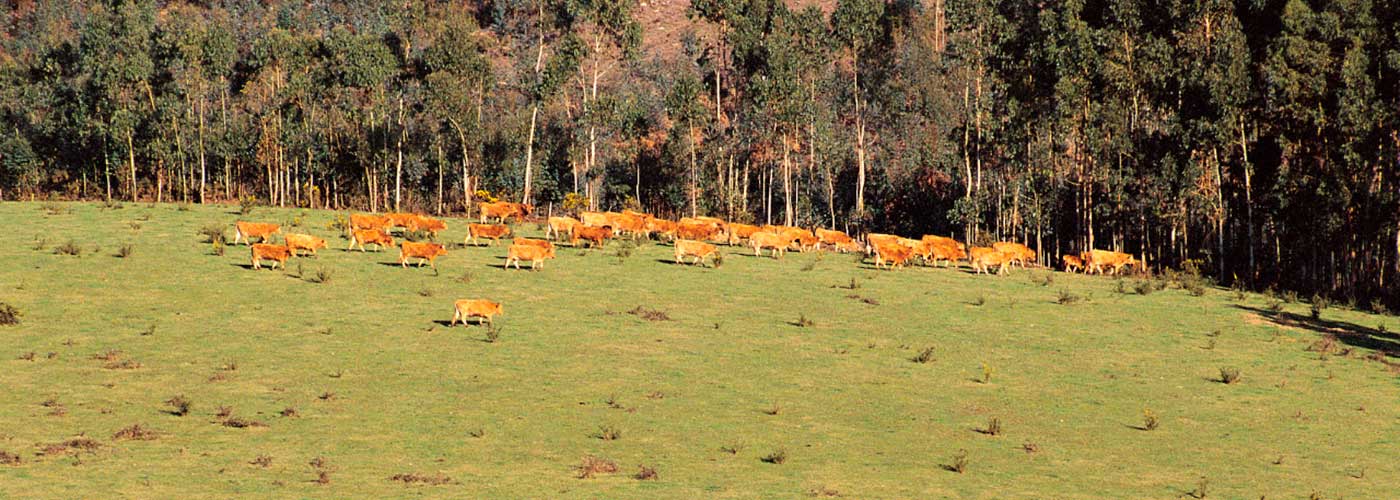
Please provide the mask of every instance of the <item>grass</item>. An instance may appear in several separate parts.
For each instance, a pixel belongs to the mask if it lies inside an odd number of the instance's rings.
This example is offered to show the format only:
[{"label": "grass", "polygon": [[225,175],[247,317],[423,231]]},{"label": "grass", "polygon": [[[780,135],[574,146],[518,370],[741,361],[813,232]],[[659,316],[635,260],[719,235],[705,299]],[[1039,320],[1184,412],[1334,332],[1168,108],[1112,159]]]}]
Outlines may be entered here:
[{"label": "grass", "polygon": [[[1157,290],[1148,295],[1115,294],[1111,278],[1057,273],[1052,285],[920,266],[878,273],[840,258],[800,271],[815,255],[791,253],[781,261],[732,250],[723,269],[704,272],[670,264],[671,247],[643,241],[622,264],[609,252],[561,252],[545,273],[500,272],[507,245],[452,250],[437,261],[442,273],[396,267],[397,254],[326,249],[305,268],[334,270],[334,283],[322,286],[276,272],[252,272],[243,244],[216,256],[199,228],[213,222],[229,233],[239,207],[128,204],[122,211],[71,203],[71,214],[44,219],[38,203],[1,203],[0,300],[24,313],[22,325],[0,327],[0,384],[7,396],[0,404],[0,449],[21,461],[0,466],[1,495],[16,498],[339,498],[419,496],[461,498],[796,498],[821,485],[849,498],[1180,498],[1209,476],[1209,498],[1304,498],[1312,490],[1349,498],[1392,498],[1397,442],[1388,433],[1400,412],[1397,375],[1387,370],[1400,339],[1373,326],[1393,320],[1333,305],[1313,321],[1307,301],[1281,302],[1275,312],[1263,295]],[[443,328],[461,297],[503,302],[505,313],[493,319],[512,334],[492,345],[476,330]],[[135,252],[123,260],[87,254],[94,243],[111,251],[132,238],[132,220],[146,220]],[[82,242],[80,259],[31,250],[37,234],[50,243]],[[304,231],[330,239],[334,212],[307,211]],[[109,437],[137,422],[160,431],[158,440],[114,440]],[[281,222],[301,212],[260,206],[246,220]],[[389,480],[398,473],[453,479],[442,486]],[[1006,428],[1002,439],[971,432],[994,415]],[[623,314],[641,304],[668,314],[669,322]],[[1244,378],[1233,386],[1217,382],[1218,367],[1238,367]],[[465,222],[451,218],[439,241],[461,241]],[[604,422],[627,432],[611,442],[589,436]],[[1309,347],[1329,333],[1336,344],[1325,362]],[[1164,416],[1157,431],[1142,432],[1144,406]],[[910,362],[925,346],[938,346],[936,363]],[[643,466],[666,473],[657,481],[631,478]],[[1204,332],[1225,331],[1213,350],[1201,349]],[[781,466],[759,460],[782,447],[790,454]],[[1061,307],[1056,291],[1094,298]],[[37,404],[52,397],[67,409],[62,417]],[[636,412],[614,409],[600,400],[611,393]],[[943,471],[965,449],[962,475]],[[103,369],[124,360],[139,360],[140,369]],[[995,368],[994,382],[982,385],[982,363]],[[848,298],[852,293],[879,298],[879,307]],[[821,327],[791,327],[804,313]],[[231,418],[264,426],[225,427]],[[223,382],[208,383],[211,373],[230,373]],[[179,394],[188,406],[166,404]]]}]

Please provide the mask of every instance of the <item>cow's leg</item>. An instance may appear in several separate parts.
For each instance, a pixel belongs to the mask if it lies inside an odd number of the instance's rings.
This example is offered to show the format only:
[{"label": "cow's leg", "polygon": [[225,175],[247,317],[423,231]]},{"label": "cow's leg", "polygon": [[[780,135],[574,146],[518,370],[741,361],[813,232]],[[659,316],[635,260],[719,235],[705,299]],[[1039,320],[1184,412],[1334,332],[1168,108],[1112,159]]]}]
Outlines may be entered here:
[{"label": "cow's leg", "polygon": [[[454,315],[452,319],[449,324],[449,328],[455,325],[461,317],[462,314],[460,309],[454,309]],[[462,322],[465,324],[465,321]]]}]

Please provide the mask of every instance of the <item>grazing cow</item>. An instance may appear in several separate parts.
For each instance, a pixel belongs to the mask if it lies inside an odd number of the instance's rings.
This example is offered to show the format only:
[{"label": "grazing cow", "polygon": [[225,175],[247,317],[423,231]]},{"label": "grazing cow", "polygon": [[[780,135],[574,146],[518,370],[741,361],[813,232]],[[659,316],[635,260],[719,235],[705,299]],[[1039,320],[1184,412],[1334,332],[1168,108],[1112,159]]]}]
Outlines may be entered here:
[{"label": "grazing cow", "polygon": [[820,249],[821,242],[819,237],[809,232],[804,231],[803,233],[797,235],[793,242],[797,244],[799,252],[806,252]]},{"label": "grazing cow", "polygon": [[694,257],[693,265],[697,263],[703,265],[704,258],[709,257],[715,260],[718,267],[718,249],[715,245],[698,241],[677,239],[674,243],[675,247],[675,255],[674,262],[678,264],[685,262],[685,257]]},{"label": "grazing cow", "polygon": [[728,225],[728,232],[727,243],[730,245],[736,245],[742,240],[747,240],[755,233],[760,231],[759,227],[754,225],[739,223],[732,223]]},{"label": "grazing cow", "polygon": [[949,264],[966,258],[965,246],[958,242],[954,241],[948,242],[923,240],[931,247],[931,259],[935,264],[942,262],[945,268]]},{"label": "grazing cow", "polygon": [[546,235],[547,238],[558,240],[562,238],[565,234],[571,235],[575,227],[581,224],[578,220],[568,217],[548,217],[548,229]]},{"label": "grazing cow", "polygon": [[619,214],[610,214],[610,225],[620,232],[630,235],[634,237],[645,235],[647,231],[647,219],[643,216],[635,215],[631,213],[623,213]]},{"label": "grazing cow", "polygon": [[397,228],[403,228],[407,230],[412,230],[411,228],[420,216],[412,213],[404,213],[392,212],[384,215],[384,217],[388,222],[390,227]]},{"label": "grazing cow", "polygon": [[439,232],[446,230],[446,223],[442,220],[424,216],[418,216],[406,227],[410,231],[425,231],[429,233],[430,237],[435,239]]},{"label": "grazing cow", "polygon": [[950,246],[957,251],[964,254],[966,253],[966,245],[952,238],[934,235],[924,235],[921,240],[936,245]]},{"label": "grazing cow", "polygon": [[480,223],[485,223],[490,219],[495,219],[501,223],[504,223],[506,218],[514,217],[517,223],[521,221],[533,211],[533,207],[529,204],[506,202],[496,202],[492,203],[483,203],[479,204],[480,214]]},{"label": "grazing cow", "polygon": [[1084,261],[1079,255],[1064,254],[1061,259],[1064,271],[1071,273],[1084,271]]},{"label": "grazing cow", "polygon": [[464,240],[464,244],[477,245],[478,238],[484,238],[492,240],[492,246],[500,239],[512,233],[510,227],[502,224],[480,224],[472,223],[468,225],[468,230]]},{"label": "grazing cow", "polygon": [[463,299],[454,302],[454,316],[452,321],[450,322],[449,327],[454,326],[459,321],[465,326],[468,318],[481,318],[487,323],[492,323],[492,316],[504,314],[502,304],[482,299]]},{"label": "grazing cow", "polygon": [[1095,273],[1102,274],[1107,270],[1109,274],[1116,275],[1126,266],[1137,266],[1141,263],[1131,255],[1122,252],[1099,250],[1095,249],[1080,255],[1083,259],[1087,273]]},{"label": "grazing cow", "polygon": [[675,239],[677,236],[678,224],[673,221],[657,218],[651,218],[647,220],[647,225],[646,229],[648,233],[657,235],[658,239]]},{"label": "grazing cow", "polygon": [[815,233],[819,239],[821,245],[829,246],[834,249],[841,249],[842,244],[855,241],[848,235],[841,231],[816,228]]},{"label": "grazing cow", "polygon": [[907,262],[915,253],[914,249],[897,241],[892,243],[886,242],[875,245],[875,253],[874,258],[876,267],[880,268],[884,263],[888,262],[888,268],[892,270],[895,267],[899,267],[904,266]]},{"label": "grazing cow", "polygon": [[609,225],[610,220],[607,212],[579,212],[579,219],[583,225],[587,226],[600,227]]},{"label": "grazing cow", "polygon": [[279,264],[285,270],[285,262],[292,256],[292,252],[286,245],[275,245],[259,243],[251,245],[251,263],[253,269],[261,269],[261,260],[270,260],[274,261],[271,268],[275,270]]},{"label": "grazing cow", "polygon": [[985,247],[972,247],[969,252],[969,259],[974,269],[979,274],[990,274],[988,269],[994,266],[998,267],[997,275],[1002,275],[1006,273],[1008,269],[1011,257],[993,248]]},{"label": "grazing cow", "polygon": [[750,247],[754,249],[756,256],[761,256],[763,248],[772,248],[772,256],[779,259],[791,244],[792,240],[782,237],[784,236],[768,232],[760,231],[752,234],[748,241]]},{"label": "grazing cow", "polygon": [[838,252],[847,253],[864,252],[864,246],[857,241],[851,240],[852,241],[841,242],[836,244],[835,247]]},{"label": "grazing cow", "polygon": [[418,267],[421,267],[425,262],[430,264],[435,270],[435,259],[440,256],[448,254],[446,248],[442,245],[434,243],[425,243],[413,242],[405,240],[401,244],[401,250],[399,261],[402,267],[407,267],[407,261],[411,258],[419,258]]},{"label": "grazing cow", "polygon": [[703,241],[712,239],[718,234],[719,230],[712,224],[703,222],[689,221],[682,220],[677,229],[676,236],[679,239],[686,239],[698,241]]},{"label": "grazing cow", "polygon": [[299,255],[298,250],[309,250],[312,255],[316,255],[316,249],[327,248],[327,243],[324,239],[310,235],[293,233],[289,233],[285,235],[286,246],[295,254]]},{"label": "grazing cow", "polygon": [[1020,243],[1010,242],[995,242],[992,247],[1011,258],[1010,262],[1024,268],[1028,262],[1033,262],[1036,257],[1036,252],[1025,245]]},{"label": "grazing cow", "polygon": [[248,244],[252,244],[251,237],[258,237],[261,243],[265,243],[269,241],[271,235],[282,233],[279,224],[237,221],[235,225],[236,228],[234,245],[241,240]]},{"label": "grazing cow", "polygon": [[393,238],[385,229],[378,228],[376,229],[366,229],[353,231],[350,245],[347,249],[347,251],[359,246],[360,250],[364,253],[366,244],[374,244],[378,246],[380,251],[387,247],[395,245]]},{"label": "grazing cow", "polygon": [[393,224],[389,217],[371,214],[350,214],[350,224],[352,231],[356,230],[373,229],[388,229]]},{"label": "grazing cow", "polygon": [[868,244],[869,251],[873,252],[879,246],[887,244],[897,244],[900,237],[896,235],[873,233],[866,234],[866,240]]},{"label": "grazing cow", "polygon": [[546,241],[536,240],[549,246],[541,246],[534,244],[523,244],[517,243],[510,246],[508,250],[507,260],[502,268],[506,270],[513,262],[517,270],[520,269],[520,263],[522,260],[531,262],[531,269],[535,270],[543,266],[544,261],[555,257],[555,253],[553,245]]},{"label": "grazing cow", "polygon": [[606,244],[606,240],[613,238],[614,234],[610,226],[597,227],[589,226],[582,226],[575,229],[571,237],[571,244],[577,248],[581,239],[589,242],[591,247],[595,248]]}]

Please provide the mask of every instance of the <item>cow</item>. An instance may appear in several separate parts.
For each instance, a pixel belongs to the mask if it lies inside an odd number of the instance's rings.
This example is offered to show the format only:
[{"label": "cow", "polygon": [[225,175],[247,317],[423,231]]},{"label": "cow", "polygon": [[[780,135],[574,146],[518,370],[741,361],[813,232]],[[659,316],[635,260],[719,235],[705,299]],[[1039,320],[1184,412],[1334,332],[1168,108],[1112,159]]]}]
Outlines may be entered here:
[{"label": "cow", "polygon": [[575,229],[571,237],[571,244],[576,247],[580,244],[580,240],[585,240],[589,242],[591,247],[596,247],[605,245],[607,240],[614,237],[613,229],[609,226],[598,227],[588,226],[582,226]]},{"label": "cow", "polygon": [[742,240],[747,240],[755,233],[760,231],[759,227],[754,225],[739,223],[732,223],[728,225],[727,238],[728,245],[736,245]]},{"label": "cow", "polygon": [[556,249],[552,242],[545,240],[522,237],[515,237],[512,242],[512,245],[520,245],[535,246],[551,250]]},{"label": "cow", "polygon": [[990,247],[972,247],[969,252],[969,259],[974,269],[979,274],[990,274],[988,269],[994,266],[998,267],[997,275],[1002,275],[1006,273],[1008,268],[1011,257]]},{"label": "cow", "polygon": [[321,238],[305,234],[289,233],[284,236],[286,245],[294,254],[300,255],[298,250],[309,250],[312,255],[316,255],[316,249],[327,248],[327,242]]},{"label": "cow", "polygon": [[868,233],[865,238],[870,252],[874,252],[875,248],[881,245],[898,243],[900,237],[896,235],[875,233]]},{"label": "cow", "polygon": [[425,231],[429,233],[430,237],[435,239],[439,232],[446,230],[446,223],[442,220],[424,216],[416,216],[406,228],[410,231]]},{"label": "cow", "polygon": [[286,262],[292,255],[292,251],[286,245],[275,245],[260,243],[251,245],[251,264],[253,269],[261,269],[261,260],[270,260],[275,261],[270,268],[275,269],[280,264],[284,271]]},{"label": "cow", "polygon": [[506,202],[495,202],[491,203],[483,203],[479,204],[480,214],[480,223],[484,224],[490,219],[495,219],[504,224],[506,218],[514,217],[517,223],[521,221],[533,211],[533,207],[529,204]]},{"label": "cow", "polygon": [[945,267],[949,264],[966,258],[965,246],[962,243],[954,241],[949,242],[924,240],[931,248],[931,260],[936,264],[943,261]]},{"label": "cow", "polygon": [[384,215],[385,220],[387,220],[389,227],[396,228],[402,228],[409,230],[417,220],[419,216],[417,214],[409,213],[392,212]]},{"label": "cow", "polygon": [[467,233],[463,241],[464,245],[467,244],[476,245],[479,238],[484,238],[492,240],[492,246],[500,239],[512,233],[510,227],[502,224],[481,224],[469,223]]},{"label": "cow", "polygon": [[1084,261],[1079,255],[1064,254],[1061,259],[1063,268],[1065,272],[1073,273],[1084,271]]},{"label": "cow", "polygon": [[768,232],[760,231],[751,235],[748,242],[750,247],[754,249],[756,256],[761,256],[763,248],[772,248],[772,256],[780,259],[782,255],[791,244],[792,240],[786,239],[780,235]]},{"label": "cow", "polygon": [[520,269],[520,261],[531,261],[531,269],[535,270],[543,266],[544,260],[556,257],[553,245],[546,241],[540,241],[550,246],[541,246],[533,244],[522,244],[518,243],[514,244],[509,247],[506,261],[502,269],[507,269],[513,262],[517,270]]},{"label": "cow", "polygon": [[677,235],[678,225],[676,222],[665,219],[657,218],[648,218],[646,230],[650,234],[656,235],[660,239],[675,239]]},{"label": "cow", "polygon": [[609,226],[610,220],[608,213],[602,212],[586,212],[579,212],[579,219],[583,225],[596,227]]},{"label": "cow", "polygon": [[486,323],[491,324],[493,316],[503,314],[503,309],[502,304],[483,299],[463,299],[454,302],[454,316],[448,327],[454,326],[459,321],[465,326],[468,318],[480,318]]},{"label": "cow", "polygon": [[819,237],[809,232],[804,231],[796,236],[793,243],[796,243],[800,252],[806,252],[820,249],[821,242]]},{"label": "cow", "polygon": [[1033,262],[1036,257],[1036,252],[1025,245],[1020,243],[1010,242],[997,242],[993,244],[993,248],[1006,255],[1011,259],[1010,262],[1024,268],[1028,262]]},{"label": "cow", "polygon": [[365,250],[364,244],[374,244],[378,246],[380,251],[387,247],[395,245],[393,238],[384,228],[377,228],[375,229],[368,229],[356,230],[352,232],[350,245],[346,250],[350,250],[358,246],[363,253]]},{"label": "cow", "polygon": [[546,235],[547,238],[558,240],[562,238],[565,234],[571,235],[575,227],[581,224],[579,221],[570,217],[548,217],[548,229]]},{"label": "cow", "polygon": [[876,267],[880,268],[884,263],[888,262],[888,269],[904,266],[907,262],[915,253],[914,249],[897,241],[892,243],[885,242],[875,245],[875,253],[874,258]]},{"label": "cow", "polygon": [[418,267],[421,267],[425,262],[430,264],[435,270],[435,259],[440,256],[448,254],[446,248],[442,245],[434,243],[426,243],[413,242],[405,240],[400,245],[401,250],[399,260],[401,267],[407,267],[407,261],[411,258],[419,258]]},{"label": "cow", "polygon": [[698,241],[677,239],[674,243],[675,247],[675,255],[674,262],[678,264],[684,263],[686,257],[694,257],[692,264],[699,264],[704,265],[704,260],[707,256],[713,259],[718,267],[719,258],[718,249],[715,245]]},{"label": "cow", "polygon": [[371,214],[350,214],[350,226],[352,231],[356,230],[375,229],[387,229],[392,225],[392,221],[388,217]]},{"label": "cow", "polygon": [[842,244],[853,241],[852,237],[841,231],[817,228],[814,233],[818,238],[822,246],[829,246],[834,249],[840,250]]},{"label": "cow", "polygon": [[1122,252],[1099,250],[1095,249],[1081,254],[1087,273],[1097,273],[1102,274],[1107,270],[1109,274],[1116,275],[1126,266],[1137,266],[1141,263],[1131,255]]},{"label": "cow", "polygon": [[677,228],[676,235],[677,239],[686,239],[698,241],[703,241],[712,239],[719,233],[719,229],[710,223],[691,221],[687,221],[683,219]]},{"label": "cow", "polygon": [[235,225],[235,239],[234,244],[236,244],[241,240],[248,244],[252,244],[251,237],[258,237],[261,243],[267,243],[271,235],[282,233],[279,224],[237,221]]},{"label": "cow", "polygon": [[620,232],[633,236],[634,238],[646,235],[647,231],[646,217],[642,215],[635,215],[635,213],[622,213],[618,214],[610,214],[610,225]]}]

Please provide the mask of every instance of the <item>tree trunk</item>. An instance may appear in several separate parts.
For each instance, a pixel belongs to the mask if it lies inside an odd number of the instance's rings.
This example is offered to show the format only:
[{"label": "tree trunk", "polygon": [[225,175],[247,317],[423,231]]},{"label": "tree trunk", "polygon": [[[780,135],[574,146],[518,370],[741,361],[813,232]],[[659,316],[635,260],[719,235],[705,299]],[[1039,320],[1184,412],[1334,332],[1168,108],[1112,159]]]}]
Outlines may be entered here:
[{"label": "tree trunk", "polygon": [[697,217],[697,208],[698,186],[696,164],[696,156],[694,140],[694,136],[695,132],[693,124],[688,123],[687,132],[688,136],[689,154],[690,186],[690,209],[691,217]]},{"label": "tree trunk", "polygon": [[399,111],[398,115],[399,137],[396,144],[396,155],[394,205],[395,212],[401,211],[401,191],[402,177],[403,155],[403,145],[406,133],[406,128],[404,125],[404,113],[403,98],[401,95],[398,100]]},{"label": "tree trunk", "polygon": [[126,135],[126,141],[128,150],[129,162],[130,186],[130,201],[136,202],[137,190],[136,167],[134,156],[133,131],[128,128]]},{"label": "tree trunk", "polygon": [[527,141],[527,154],[524,172],[524,178],[522,199],[521,203],[529,204],[532,182],[533,169],[532,171],[533,152],[539,107],[539,103],[537,101],[532,107],[531,119]]},{"label": "tree trunk", "polygon": [[866,180],[866,166],[865,133],[859,81],[859,47],[852,47],[853,67],[853,86],[855,103],[857,144],[856,150],[858,167],[855,212],[862,215],[865,211],[865,199],[864,195]]},{"label": "tree trunk", "polygon": [[437,143],[438,163],[438,171],[437,194],[436,212],[440,217],[443,213],[444,205],[444,180],[445,158],[441,142]]},{"label": "tree trunk", "polygon": [[1248,241],[1248,257],[1249,261],[1248,276],[1251,287],[1258,278],[1255,256],[1255,226],[1253,214],[1254,207],[1252,197],[1252,165],[1249,160],[1247,139],[1243,116],[1240,116],[1240,143],[1242,158],[1245,187],[1246,211],[1246,221]]}]

